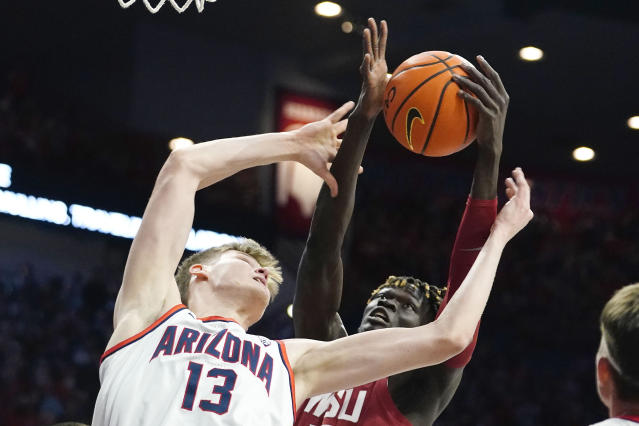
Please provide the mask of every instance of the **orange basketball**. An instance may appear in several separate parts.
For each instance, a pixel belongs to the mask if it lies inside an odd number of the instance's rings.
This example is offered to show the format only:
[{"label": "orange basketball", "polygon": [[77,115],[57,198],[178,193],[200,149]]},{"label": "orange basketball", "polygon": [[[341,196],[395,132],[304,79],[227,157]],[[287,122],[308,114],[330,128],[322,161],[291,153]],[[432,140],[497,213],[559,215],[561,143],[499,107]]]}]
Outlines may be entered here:
[{"label": "orange basketball", "polygon": [[460,66],[462,61],[467,62],[464,58],[444,51],[428,51],[410,57],[396,69],[389,81],[384,93],[384,117],[388,128],[395,138],[405,147],[416,153],[434,157],[450,155],[466,147],[474,140],[477,120],[477,112],[474,106],[468,103],[456,94],[461,89],[451,78],[453,73],[468,76]]}]

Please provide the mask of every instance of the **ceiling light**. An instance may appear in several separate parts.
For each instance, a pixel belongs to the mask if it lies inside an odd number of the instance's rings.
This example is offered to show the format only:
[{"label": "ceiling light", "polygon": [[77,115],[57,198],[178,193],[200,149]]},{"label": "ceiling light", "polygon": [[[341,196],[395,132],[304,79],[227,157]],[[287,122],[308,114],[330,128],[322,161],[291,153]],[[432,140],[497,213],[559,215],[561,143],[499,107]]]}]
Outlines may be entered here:
[{"label": "ceiling light", "polygon": [[573,152],[573,158],[577,161],[583,162],[590,161],[595,157],[595,153],[594,150],[588,147],[582,147],[584,146],[576,148]]},{"label": "ceiling light", "polygon": [[287,315],[291,318],[293,318],[293,305],[291,304],[289,304],[286,310]]},{"label": "ceiling light", "polygon": [[11,181],[12,167],[7,164],[0,163],[0,187],[7,188],[11,186]]},{"label": "ceiling light", "polygon": [[353,24],[349,21],[345,21],[341,24],[341,28],[344,33],[351,33],[353,30]]},{"label": "ceiling light", "polygon": [[639,116],[632,116],[634,117],[630,117],[627,122],[628,127],[632,129],[639,130]]},{"label": "ceiling light", "polygon": [[340,5],[336,3],[329,1],[324,1],[319,3],[315,7],[315,13],[321,16],[326,17],[335,17],[341,15],[342,9]]},{"label": "ceiling light", "polygon": [[188,146],[193,145],[193,141],[190,139],[182,137],[172,139],[169,143],[169,148],[173,151],[177,149],[184,148]]},{"label": "ceiling light", "polygon": [[519,50],[519,55],[522,60],[529,61],[537,61],[543,58],[543,54],[544,54],[542,50],[536,47],[528,46],[523,48]]}]

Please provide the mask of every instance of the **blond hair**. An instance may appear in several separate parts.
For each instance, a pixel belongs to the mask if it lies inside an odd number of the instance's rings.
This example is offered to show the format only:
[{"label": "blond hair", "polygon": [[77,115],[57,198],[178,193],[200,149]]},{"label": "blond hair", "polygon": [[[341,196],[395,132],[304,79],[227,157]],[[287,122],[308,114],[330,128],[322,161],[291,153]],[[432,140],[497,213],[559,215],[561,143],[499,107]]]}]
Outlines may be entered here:
[{"label": "blond hair", "polygon": [[603,339],[608,349],[608,355],[612,358],[611,363],[616,367],[615,382],[618,389],[620,399],[629,400],[639,399],[639,282],[619,289],[606,304],[600,316],[600,325]]},{"label": "blond hair", "polygon": [[267,287],[270,293],[270,301],[273,301],[279,290],[279,286],[282,282],[282,275],[281,268],[277,259],[264,247],[252,239],[246,238],[242,238],[236,241],[219,246],[210,248],[196,253],[183,260],[177,269],[175,276],[182,302],[187,306],[189,286],[191,279],[190,267],[195,264],[205,264],[214,262],[223,253],[230,250],[234,250],[242,252],[252,257],[264,268],[268,271]]}]

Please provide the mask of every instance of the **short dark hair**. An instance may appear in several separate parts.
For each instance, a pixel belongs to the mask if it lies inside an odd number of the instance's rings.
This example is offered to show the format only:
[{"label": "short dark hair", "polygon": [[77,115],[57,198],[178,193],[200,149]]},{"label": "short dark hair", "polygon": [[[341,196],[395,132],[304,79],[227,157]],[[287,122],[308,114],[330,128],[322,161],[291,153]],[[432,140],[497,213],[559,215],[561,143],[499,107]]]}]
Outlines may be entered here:
[{"label": "short dark hair", "polygon": [[603,337],[613,364],[613,377],[617,390],[619,399],[626,401],[639,401],[639,283],[623,287],[617,291],[606,304],[600,316],[600,325]]}]

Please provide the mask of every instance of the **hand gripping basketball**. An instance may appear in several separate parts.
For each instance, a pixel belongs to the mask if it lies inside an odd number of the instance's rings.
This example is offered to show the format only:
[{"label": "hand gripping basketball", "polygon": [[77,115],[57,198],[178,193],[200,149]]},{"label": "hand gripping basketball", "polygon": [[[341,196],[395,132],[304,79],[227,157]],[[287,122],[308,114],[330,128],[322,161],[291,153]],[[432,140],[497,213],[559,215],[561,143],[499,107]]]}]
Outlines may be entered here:
[{"label": "hand gripping basketball", "polygon": [[461,63],[461,68],[467,73],[469,77],[455,75],[451,78],[464,90],[458,90],[458,96],[475,107],[478,111],[478,120],[476,130],[477,142],[480,146],[501,152],[501,145],[507,111],[510,99],[499,75],[482,56],[477,56],[477,60],[483,73],[469,63]]}]

